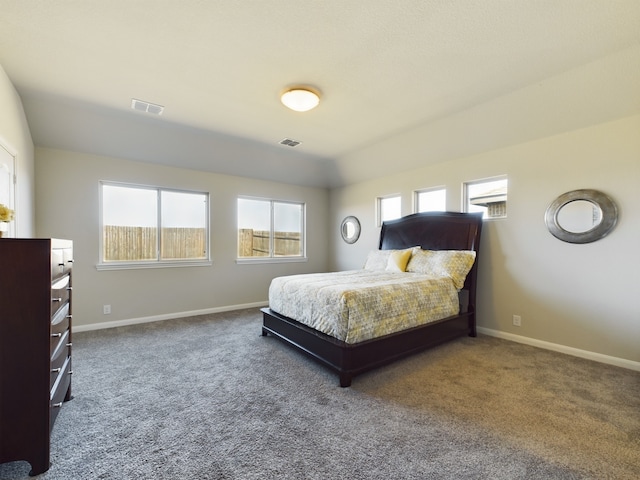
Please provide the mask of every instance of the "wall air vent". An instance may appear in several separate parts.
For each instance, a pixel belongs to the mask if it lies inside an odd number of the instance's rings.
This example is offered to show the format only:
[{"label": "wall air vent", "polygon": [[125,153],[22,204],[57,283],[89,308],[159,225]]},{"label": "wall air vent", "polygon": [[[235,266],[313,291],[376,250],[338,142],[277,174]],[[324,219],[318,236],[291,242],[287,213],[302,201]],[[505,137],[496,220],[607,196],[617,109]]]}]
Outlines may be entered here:
[{"label": "wall air vent", "polygon": [[292,147],[295,147],[301,144],[302,142],[287,138],[286,138],[281,141],[280,140],[280,144]]},{"label": "wall air vent", "polygon": [[162,115],[164,108],[164,106],[147,102],[133,98],[132,99],[131,104],[131,108],[135,110],[144,112],[149,113],[155,115]]}]

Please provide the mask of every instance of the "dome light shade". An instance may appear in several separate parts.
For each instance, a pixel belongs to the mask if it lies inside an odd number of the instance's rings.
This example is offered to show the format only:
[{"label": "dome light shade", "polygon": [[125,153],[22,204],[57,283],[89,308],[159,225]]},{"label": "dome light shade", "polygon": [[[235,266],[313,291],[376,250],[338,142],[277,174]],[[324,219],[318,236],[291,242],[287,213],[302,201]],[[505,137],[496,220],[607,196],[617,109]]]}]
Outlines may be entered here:
[{"label": "dome light shade", "polygon": [[306,87],[296,87],[287,90],[282,94],[281,99],[283,104],[294,111],[303,112],[313,109],[319,104],[320,99],[318,93]]}]

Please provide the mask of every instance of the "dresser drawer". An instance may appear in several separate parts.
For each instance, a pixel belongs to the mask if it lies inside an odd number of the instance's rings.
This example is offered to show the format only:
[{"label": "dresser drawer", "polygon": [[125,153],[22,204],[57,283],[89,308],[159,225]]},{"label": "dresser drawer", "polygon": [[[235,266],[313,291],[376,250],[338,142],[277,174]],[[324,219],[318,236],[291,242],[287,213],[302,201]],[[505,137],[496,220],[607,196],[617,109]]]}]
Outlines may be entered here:
[{"label": "dresser drawer", "polygon": [[57,280],[52,284],[51,293],[51,312],[52,318],[55,314],[64,304],[69,302],[70,294],[71,290],[70,277],[69,275],[65,275]]},{"label": "dresser drawer", "polygon": [[64,262],[63,249],[55,248],[51,250],[51,271],[52,279],[56,279],[63,275],[64,271]]},{"label": "dresser drawer", "polygon": [[51,253],[51,267],[52,281],[68,273],[72,270],[73,262],[73,255],[72,248],[52,248]]},{"label": "dresser drawer", "polygon": [[71,348],[68,342],[68,331],[62,338],[60,343],[53,353],[50,365],[51,365],[50,380],[50,389],[51,391],[62,372],[65,363],[71,354]]},{"label": "dresser drawer", "polygon": [[56,334],[51,336],[50,345],[50,351],[51,359],[57,356],[57,351],[65,346],[71,346],[71,331],[72,330],[68,329],[60,334]]},{"label": "dresser drawer", "polygon": [[60,411],[71,382],[71,361],[70,357],[66,357],[62,367],[62,370],[56,379],[56,381],[50,392],[50,431],[52,428],[59,412]]},{"label": "dresser drawer", "polygon": [[52,320],[50,330],[51,334],[50,343],[50,353],[52,353],[65,333],[69,330],[70,323],[69,306],[67,302],[56,314]]}]

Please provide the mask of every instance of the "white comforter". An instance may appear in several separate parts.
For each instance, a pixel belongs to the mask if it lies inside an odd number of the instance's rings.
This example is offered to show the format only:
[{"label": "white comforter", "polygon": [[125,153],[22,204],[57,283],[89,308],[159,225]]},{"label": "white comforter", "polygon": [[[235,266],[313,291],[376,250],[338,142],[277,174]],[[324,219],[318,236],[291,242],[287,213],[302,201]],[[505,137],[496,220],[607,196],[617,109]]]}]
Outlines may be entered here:
[{"label": "white comforter", "polygon": [[459,313],[458,292],[450,277],[437,277],[416,273],[355,270],[331,273],[295,275],[275,278],[271,283],[269,291],[269,305],[272,310],[347,343],[353,344],[427,323]]}]

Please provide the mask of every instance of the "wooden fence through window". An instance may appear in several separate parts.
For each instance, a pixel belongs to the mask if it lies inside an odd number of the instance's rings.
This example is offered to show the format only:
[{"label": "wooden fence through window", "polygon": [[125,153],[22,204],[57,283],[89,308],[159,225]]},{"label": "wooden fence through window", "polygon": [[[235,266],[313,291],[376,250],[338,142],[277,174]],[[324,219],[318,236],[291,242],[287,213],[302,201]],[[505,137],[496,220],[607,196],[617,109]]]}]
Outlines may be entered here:
[{"label": "wooden fence through window", "polygon": [[[157,260],[157,227],[135,227],[113,226],[104,226],[104,261],[124,261]],[[181,259],[201,259],[206,258],[206,230],[201,228],[162,228],[161,252],[160,259],[164,260]]]},{"label": "wooden fence through window", "polygon": [[[113,226],[104,226],[104,261],[126,261],[157,260],[157,227],[135,227]],[[201,259],[206,258],[206,230],[199,228],[162,228],[161,260],[182,259]],[[263,231],[248,229],[239,229],[238,257],[260,257],[269,256],[269,231]],[[302,256],[300,232],[276,232],[274,239],[274,256]]]},{"label": "wooden fence through window", "polygon": [[[239,229],[239,238],[238,257],[262,257],[269,256],[269,231],[264,231],[249,229]],[[274,256],[302,256],[300,232],[275,232],[274,241]]]}]

